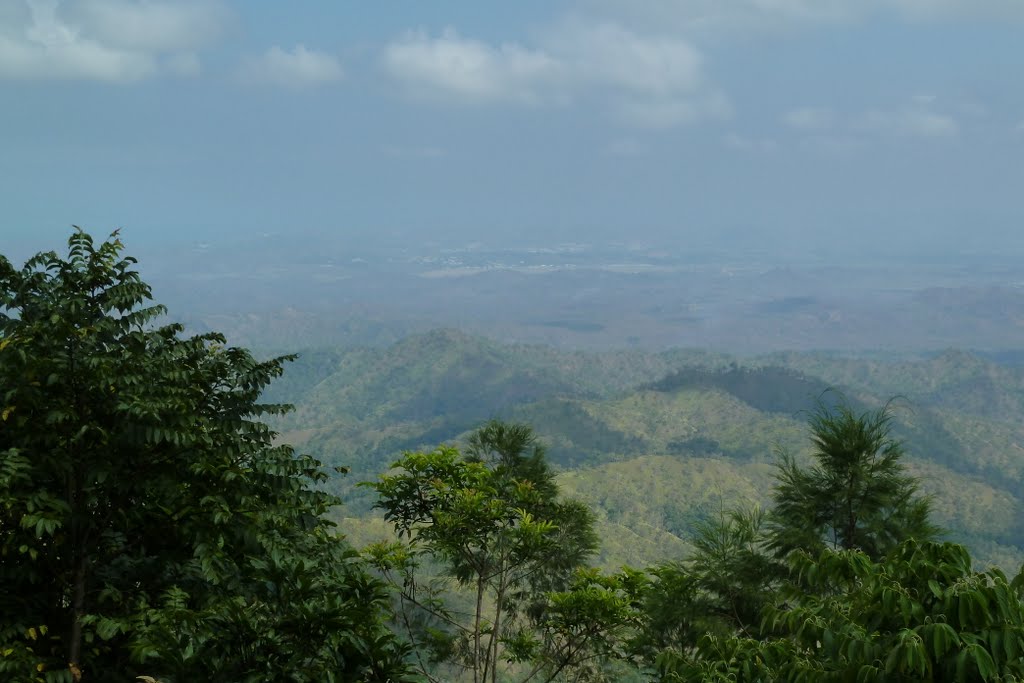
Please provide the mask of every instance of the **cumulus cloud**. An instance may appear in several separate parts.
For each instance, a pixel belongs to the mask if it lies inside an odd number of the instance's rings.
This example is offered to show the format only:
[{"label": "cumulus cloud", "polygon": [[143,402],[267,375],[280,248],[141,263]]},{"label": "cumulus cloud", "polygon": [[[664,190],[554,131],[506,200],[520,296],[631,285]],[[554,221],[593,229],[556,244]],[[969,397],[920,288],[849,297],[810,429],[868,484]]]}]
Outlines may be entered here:
[{"label": "cumulus cloud", "polygon": [[728,117],[733,112],[728,99],[705,81],[703,56],[697,48],[679,37],[637,33],[610,23],[593,24],[568,22],[554,28],[545,35],[545,43],[561,62],[570,76],[569,86],[582,94],[588,92],[604,97],[609,108],[618,118],[632,125],[654,128],[667,128],[703,120]]},{"label": "cumulus cloud", "polygon": [[546,37],[550,50],[558,55],[577,82],[606,86],[652,97],[673,97],[681,93],[694,91],[701,85],[703,60],[701,53],[689,43],[676,37],[638,34],[611,23],[591,24],[567,23],[550,31]]},{"label": "cumulus cloud", "polygon": [[66,17],[84,32],[106,45],[113,47],[148,52],[172,52],[194,50],[209,43],[219,35],[226,20],[226,9],[217,2],[202,2],[195,0],[162,1],[158,0],[78,0],[66,3]]},{"label": "cumulus cloud", "polygon": [[300,44],[290,51],[285,50],[275,45],[262,55],[244,60],[241,69],[241,77],[248,82],[261,83],[291,87],[303,87],[319,85],[340,80],[344,74],[341,64],[335,56],[326,53],[307,49],[304,45]]},{"label": "cumulus cloud", "polygon": [[448,28],[439,37],[432,37],[422,31],[409,32],[386,47],[384,53],[384,64],[389,73],[420,94],[436,94],[476,101],[520,101],[535,102],[549,95],[563,78],[563,65],[543,51],[529,49],[514,42],[495,46],[460,36],[454,28]]},{"label": "cumulus cloud", "polygon": [[198,72],[198,59],[194,50],[217,36],[225,15],[220,2],[177,2],[113,0],[84,0],[62,3],[57,0],[25,0],[6,6],[0,18],[0,79],[81,79],[120,82],[137,81],[165,70],[178,75]]},{"label": "cumulus cloud", "polygon": [[421,31],[408,33],[386,47],[382,58],[386,71],[417,95],[468,102],[508,102],[536,104],[564,103],[585,98],[598,98],[618,117],[633,124],[654,127],[672,126],[704,118],[725,116],[731,111],[727,99],[704,83],[702,54],[689,43],[677,37],[634,33],[612,23],[566,23],[550,28],[535,47],[516,43],[495,45],[464,37],[451,27],[435,38]]}]

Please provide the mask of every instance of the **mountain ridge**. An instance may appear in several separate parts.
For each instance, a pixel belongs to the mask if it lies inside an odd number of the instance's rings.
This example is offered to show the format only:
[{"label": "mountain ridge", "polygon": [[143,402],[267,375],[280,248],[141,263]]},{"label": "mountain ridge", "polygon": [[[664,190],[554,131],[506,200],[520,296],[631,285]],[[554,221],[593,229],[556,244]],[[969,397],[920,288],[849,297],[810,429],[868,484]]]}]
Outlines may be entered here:
[{"label": "mountain ridge", "polygon": [[[893,399],[893,389],[905,378],[907,389],[894,402],[894,434],[905,442],[907,466],[921,477],[922,490],[936,497],[936,521],[950,530],[950,539],[966,542],[982,561],[1014,569],[1024,557],[1024,461],[1024,431],[1014,418],[1014,407],[1024,401],[1024,368],[1000,364],[972,353],[954,350],[915,358],[839,357],[819,352],[780,354],[743,358],[692,350],[599,352],[564,351],[536,345],[504,344],[454,330],[437,330],[381,348],[324,349],[303,353],[293,365],[302,379],[274,394],[275,400],[294,400],[297,410],[276,424],[282,437],[329,464],[350,467],[352,474],[329,484],[347,500],[346,517],[372,519],[372,497],[355,483],[377,477],[403,450],[420,450],[458,441],[488,418],[513,419],[531,424],[546,445],[567,491],[595,506],[605,536],[619,539],[601,558],[608,563],[644,564],[686,551],[688,525],[712,512],[705,490],[721,489],[720,504],[767,504],[773,466],[779,450],[807,457],[806,415],[822,397],[845,398],[858,410],[877,409]],[[718,472],[718,483],[709,484],[703,471]],[[627,497],[642,502],[642,508],[623,506]],[[674,481],[676,493],[664,487]]]}]

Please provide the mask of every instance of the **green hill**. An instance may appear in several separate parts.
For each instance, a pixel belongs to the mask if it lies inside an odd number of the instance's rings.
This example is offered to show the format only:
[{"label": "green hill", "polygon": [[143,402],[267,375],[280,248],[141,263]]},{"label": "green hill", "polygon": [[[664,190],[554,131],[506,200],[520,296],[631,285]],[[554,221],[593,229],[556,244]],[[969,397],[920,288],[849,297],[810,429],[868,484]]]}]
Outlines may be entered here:
[{"label": "green hill", "polygon": [[[348,466],[352,473],[331,483],[347,500],[346,516],[358,518],[369,515],[373,500],[356,482],[375,478],[405,449],[426,449],[455,440],[492,416],[530,423],[547,444],[565,490],[594,506],[604,540],[602,563],[640,565],[685,554],[690,526],[698,519],[739,502],[768,503],[774,459],[780,449],[799,455],[806,451],[805,413],[819,400],[834,400],[841,395],[858,407],[878,407],[896,395],[894,431],[905,443],[909,464],[935,502],[936,521],[948,529],[951,539],[967,543],[980,561],[1015,570],[1024,556],[1024,430],[1017,420],[1024,412],[1024,367],[1005,365],[962,351],[898,358],[840,356],[822,353],[792,353],[742,359],[698,351],[589,353],[560,351],[547,347],[497,343],[447,329],[407,338],[387,348],[317,350],[303,353],[268,399],[294,402],[298,409],[278,423],[283,438],[330,464]],[[381,525],[349,523],[360,537]]]}]

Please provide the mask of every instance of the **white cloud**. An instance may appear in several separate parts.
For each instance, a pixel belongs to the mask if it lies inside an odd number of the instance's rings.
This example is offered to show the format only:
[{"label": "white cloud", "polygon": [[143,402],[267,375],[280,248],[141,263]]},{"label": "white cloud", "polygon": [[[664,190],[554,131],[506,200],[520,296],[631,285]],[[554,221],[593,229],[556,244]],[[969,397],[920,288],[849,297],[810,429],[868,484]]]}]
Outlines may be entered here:
[{"label": "white cloud", "polygon": [[386,47],[384,54],[384,65],[391,75],[404,82],[417,93],[447,95],[473,101],[536,101],[550,94],[551,88],[561,81],[563,67],[557,60],[540,50],[532,50],[515,43],[508,43],[495,47],[479,41],[461,37],[453,28],[448,28],[436,39],[421,31],[410,32]]},{"label": "white cloud", "polygon": [[640,35],[610,23],[594,24],[567,23],[548,33],[547,40],[550,50],[558,55],[577,81],[615,88],[652,97],[673,97],[681,93],[694,91],[701,85],[703,60],[699,51],[689,43],[678,38],[653,35]]},{"label": "white cloud", "polygon": [[68,18],[87,33],[108,46],[147,52],[173,52],[194,50],[213,41],[220,33],[226,20],[227,11],[219,2],[192,0],[78,0],[66,4]]},{"label": "white cloud", "polygon": [[639,126],[650,128],[666,128],[695,123],[702,120],[729,118],[733,113],[732,105],[722,93],[712,92],[688,97],[640,99],[625,99],[613,104],[613,109],[623,121]]},{"label": "white cloud", "polygon": [[923,108],[913,107],[889,111],[874,110],[864,113],[858,120],[855,126],[868,130],[889,134],[936,138],[956,136],[960,127],[954,117]]},{"label": "white cloud", "polygon": [[733,111],[726,96],[708,85],[703,73],[704,59],[698,49],[688,42],[677,37],[652,34],[639,34],[610,23],[592,24],[567,21],[546,33],[545,43],[566,67],[572,86],[581,92],[587,91],[606,100],[606,104],[619,119],[632,125],[651,128],[667,128],[708,119],[727,118]]},{"label": "white cloud", "polygon": [[178,76],[187,77],[198,76],[202,69],[200,59],[195,53],[183,53],[174,54],[168,57],[165,61],[165,68],[171,73]]},{"label": "white cloud", "polygon": [[831,109],[820,107],[804,107],[791,110],[784,115],[783,120],[790,127],[803,130],[820,130],[827,129],[833,126],[835,122],[835,114]]},{"label": "white cloud", "polygon": [[732,111],[725,96],[704,84],[702,54],[689,43],[678,38],[630,32],[614,24],[566,22],[550,28],[535,47],[514,43],[493,45],[461,36],[451,27],[435,38],[423,32],[411,32],[386,47],[382,60],[387,71],[415,94],[453,101],[549,104],[592,98],[629,124],[653,127],[667,127],[711,117],[727,116]]},{"label": "white cloud", "polygon": [[800,144],[807,148],[845,151],[861,145],[868,137],[893,136],[928,138],[949,138],[957,136],[961,129],[957,119],[948,112],[949,107],[940,108],[938,96],[930,95],[916,95],[908,98],[906,105],[889,108],[877,108],[853,114],[841,115],[830,108],[810,107],[793,109],[782,116],[783,122],[806,136]]},{"label": "white cloud", "polygon": [[304,45],[300,44],[290,51],[284,50],[278,46],[273,46],[260,56],[247,59],[242,64],[240,74],[243,80],[256,83],[265,83],[290,87],[303,87],[323,84],[340,80],[345,75],[337,57],[326,53],[307,49]]},{"label": "white cloud", "polygon": [[0,79],[81,79],[120,82],[136,81],[156,74],[165,69],[177,74],[196,73],[199,67],[194,49],[212,39],[219,30],[224,14],[220,2],[130,2],[126,0],[82,0],[62,3],[57,0],[25,0],[14,5],[8,4],[0,16]]}]

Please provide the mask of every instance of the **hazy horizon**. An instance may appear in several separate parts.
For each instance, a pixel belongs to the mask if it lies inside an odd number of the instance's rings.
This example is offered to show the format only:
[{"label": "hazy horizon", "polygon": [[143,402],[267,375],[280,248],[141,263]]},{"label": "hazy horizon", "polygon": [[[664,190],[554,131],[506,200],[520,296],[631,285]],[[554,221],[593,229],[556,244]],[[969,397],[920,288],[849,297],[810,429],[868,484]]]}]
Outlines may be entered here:
[{"label": "hazy horizon", "polygon": [[751,250],[833,262],[881,257],[952,261],[1023,254],[1024,92],[1018,86],[1024,4],[1005,0],[717,2],[570,0],[484,6],[454,2],[407,5],[313,2],[300,5],[233,1],[13,0],[0,6],[0,174],[3,252],[60,248],[73,222],[100,236],[119,226],[131,251],[243,240],[266,233],[355,244],[454,244],[475,241],[500,247],[559,243],[644,243],[681,250]]}]

